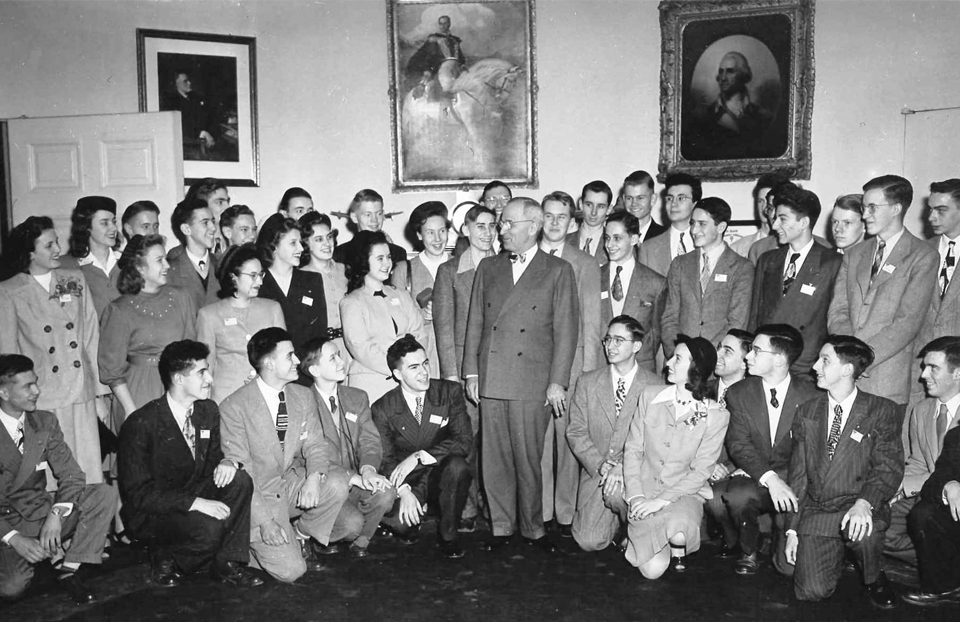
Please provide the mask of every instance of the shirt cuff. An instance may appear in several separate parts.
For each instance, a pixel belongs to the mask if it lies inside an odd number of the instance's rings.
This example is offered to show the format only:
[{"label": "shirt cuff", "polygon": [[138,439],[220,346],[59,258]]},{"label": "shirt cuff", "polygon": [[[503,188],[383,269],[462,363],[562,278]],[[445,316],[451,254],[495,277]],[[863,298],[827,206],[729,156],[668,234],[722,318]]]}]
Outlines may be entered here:
[{"label": "shirt cuff", "polygon": [[12,538],[19,533],[17,530],[12,530],[6,534],[2,539],[3,544],[10,546],[9,545],[9,543]]},{"label": "shirt cuff", "polygon": [[480,376],[477,374],[468,374],[463,377],[466,379],[477,378]]},{"label": "shirt cuff", "polygon": [[424,450],[419,450],[419,457],[421,464],[426,465],[433,465],[437,463],[437,460],[430,454]]},{"label": "shirt cuff", "polygon": [[797,534],[796,530],[792,529],[789,529],[784,533],[788,536],[792,534],[792,535],[797,536]]},{"label": "shirt cuff", "polygon": [[368,464],[361,466],[359,472],[362,476],[366,471],[364,470],[369,470],[375,474],[377,472],[376,469],[371,465]]},{"label": "shirt cuff", "polygon": [[397,493],[398,497],[399,497],[401,493],[405,490],[413,492],[411,486],[407,483],[405,483],[400,485],[397,489]]},{"label": "shirt cuff", "polygon": [[942,505],[948,505],[948,501],[946,495],[946,487],[952,484],[956,483],[960,484],[957,480],[953,480],[944,485],[941,495]]},{"label": "shirt cuff", "polygon": [[51,509],[58,508],[63,508],[64,512],[61,514],[61,518],[65,518],[71,514],[73,510],[74,504],[71,502],[61,502],[53,505]]},{"label": "shirt cuff", "polygon": [[760,477],[758,481],[761,486],[768,488],[768,483],[771,476],[776,477],[775,471],[769,470]]}]

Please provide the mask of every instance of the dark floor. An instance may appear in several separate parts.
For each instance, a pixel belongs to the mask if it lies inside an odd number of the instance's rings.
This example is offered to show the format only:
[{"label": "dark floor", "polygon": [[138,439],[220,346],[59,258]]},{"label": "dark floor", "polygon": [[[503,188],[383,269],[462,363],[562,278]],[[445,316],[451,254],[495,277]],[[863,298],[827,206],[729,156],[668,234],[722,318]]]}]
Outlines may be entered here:
[{"label": "dark floor", "polygon": [[[562,554],[551,556],[519,542],[492,554],[477,549],[486,532],[465,535],[466,557],[452,562],[438,555],[433,537],[424,537],[414,546],[404,546],[395,539],[375,539],[366,560],[352,560],[343,554],[323,557],[330,569],[306,576],[291,586],[269,581],[260,589],[240,590],[199,577],[173,590],[157,588],[148,582],[148,568],[143,551],[114,549],[111,557],[89,582],[101,596],[100,603],[84,608],[72,605],[49,580],[40,582],[22,602],[0,606],[0,621],[105,620],[115,622],[174,619],[178,620],[284,622],[348,620],[491,620],[612,621],[735,620],[883,621],[906,620],[960,620],[960,605],[925,610],[902,603],[890,613],[870,608],[854,572],[845,573],[835,596],[823,604],[799,604],[793,597],[791,583],[777,577],[768,563],[751,579],[733,574],[733,562],[715,559],[716,546],[708,544],[690,558],[690,569],[683,575],[668,575],[657,581],[647,581],[613,548],[593,554],[581,553],[572,540],[552,536],[561,544]],[[887,567],[898,588],[917,582],[911,568],[894,561]],[[433,524],[426,525],[423,533],[432,533]]]}]

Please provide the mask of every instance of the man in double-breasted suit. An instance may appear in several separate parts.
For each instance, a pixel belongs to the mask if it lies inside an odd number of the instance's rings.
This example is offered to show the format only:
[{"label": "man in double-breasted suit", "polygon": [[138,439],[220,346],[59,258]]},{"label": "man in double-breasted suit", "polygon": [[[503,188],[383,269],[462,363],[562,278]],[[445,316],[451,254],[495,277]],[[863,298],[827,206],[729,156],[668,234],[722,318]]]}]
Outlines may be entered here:
[{"label": "man in double-breasted suit", "polygon": [[209,564],[211,574],[222,581],[244,587],[260,586],[263,580],[245,570],[249,557],[250,527],[250,503],[253,487],[250,477],[239,465],[223,458],[220,440],[220,417],[216,404],[209,399],[212,381],[207,362],[210,352],[206,344],[185,339],[167,345],[161,354],[158,367],[166,393],[133,413],[121,426],[118,458],[119,486],[123,503],[121,510],[126,529],[134,537],[152,546],[152,581],[166,588],[180,584],[181,573],[192,573]]},{"label": "man in double-breasted suit", "polygon": [[722,240],[731,216],[730,206],[720,198],[708,197],[699,201],[693,212],[690,231],[697,251],[680,256],[671,264],[667,277],[667,296],[661,323],[661,338],[666,359],[672,356],[677,335],[700,336],[717,345],[730,328],[746,328],[748,322],[754,275],[752,263],[733,252]]},{"label": "man in double-breasted suit", "polygon": [[[85,476],[65,442],[55,415],[35,408],[40,391],[33,363],[29,358],[18,354],[0,354],[0,499],[0,600],[12,600],[21,596],[33,579],[35,565],[48,558],[62,557],[63,562],[58,573],[59,584],[76,603],[85,604],[95,600],[95,596],[76,573],[82,564],[100,564],[106,536],[117,505],[116,490],[104,484],[85,485]],[[46,491],[48,470],[52,471],[57,487],[55,494]],[[70,543],[64,555],[63,548],[69,539]]]},{"label": "man in double-breasted suit", "polygon": [[786,324],[770,324],[759,328],[746,359],[749,376],[731,386],[724,397],[731,418],[726,437],[727,454],[736,469],[721,494],[730,522],[737,529],[740,553],[735,572],[741,575],[754,575],[759,567],[758,551],[761,543],[759,516],[765,513],[773,515],[775,524],[772,540],[773,564],[780,573],[792,574],[793,569],[785,563],[783,535],[784,515],[796,509],[796,497],[787,483],[787,473],[794,444],[789,433],[799,406],[820,393],[806,378],[791,374],[789,370],[804,348],[804,342],[798,330]]},{"label": "man in double-breasted suit", "polygon": [[[477,203],[468,210],[464,218],[463,231],[468,244],[463,252],[440,266],[434,286],[434,323],[439,362],[434,361],[433,365],[439,364],[441,378],[460,382],[462,378],[461,370],[472,288],[477,266],[481,260],[494,254],[493,243],[497,236],[496,215],[493,209]],[[480,480],[478,466],[480,416],[478,405],[468,400],[466,406],[474,438],[473,447],[468,460],[473,478],[461,523],[461,531],[470,532],[474,530],[480,503]]]},{"label": "man in double-breasted suit", "polygon": [[[232,394],[221,403],[221,438],[225,458],[243,465],[255,483],[251,505],[251,561],[280,581],[293,582],[308,570],[323,570],[311,551],[310,538],[325,545],[329,542],[335,521],[348,495],[348,478],[343,470],[330,470],[330,457],[333,450],[323,433],[313,392],[296,384],[299,363],[289,334],[283,329],[272,327],[257,332],[248,343],[248,358],[258,377]],[[358,533],[348,534],[343,539],[354,540]]]},{"label": "man in double-breasted suit", "polygon": [[836,276],[842,262],[842,256],[815,243],[812,231],[822,209],[816,194],[786,181],[771,192],[776,211],[773,229],[781,242],[779,247],[762,255],[756,267],[749,326],[751,330],[766,324],[787,324],[799,330],[803,340],[804,350],[793,363],[790,372],[798,374],[809,374],[827,332],[827,314],[832,297]]},{"label": "man in double-breasted suit", "polygon": [[169,285],[180,287],[192,295],[198,309],[218,301],[219,283],[216,276],[217,258],[213,252],[217,232],[216,221],[212,210],[205,200],[188,198],[180,202],[175,208],[171,218],[172,229],[181,245],[171,249],[166,256],[171,267],[167,275]]},{"label": "man in double-breasted suit", "polygon": [[453,381],[430,379],[428,362],[423,346],[411,335],[406,335],[390,346],[387,353],[388,365],[399,386],[387,393],[373,404],[372,413],[382,441],[384,454],[383,469],[397,489],[397,499],[393,511],[384,518],[384,523],[408,542],[416,536],[411,531],[417,529],[428,503],[439,506],[438,546],[446,557],[456,559],[465,555],[458,538],[458,523],[465,504],[471,479],[467,459],[473,440],[461,386]]},{"label": "man in double-breasted suit", "polygon": [[[625,315],[636,319],[644,329],[643,343],[636,354],[637,361],[643,370],[656,373],[656,353],[660,346],[660,324],[666,295],[665,278],[635,259],[635,252],[639,244],[638,220],[626,210],[611,214],[605,225],[605,245],[610,262],[601,267],[599,296],[600,302],[599,326],[607,325],[616,316]],[[598,344],[600,348],[599,357],[605,356],[602,344]],[[597,323],[592,317],[589,322]]]},{"label": "man in double-breasted suit", "polygon": [[691,235],[690,220],[694,205],[699,202],[702,196],[702,188],[700,180],[686,173],[676,173],[668,176],[665,181],[664,198],[667,218],[670,223],[667,231],[642,243],[639,248],[638,261],[665,277],[674,258],[695,250]]},{"label": "man in double-breasted suit", "polygon": [[608,261],[604,248],[603,236],[604,232],[604,223],[613,205],[613,194],[608,184],[600,180],[595,180],[584,185],[578,205],[583,215],[583,219],[579,229],[572,233],[566,235],[566,243],[594,258],[598,264],[602,265]]},{"label": "man in double-breasted suit", "polygon": [[551,550],[555,548],[543,535],[541,458],[550,415],[544,403],[564,415],[567,389],[579,334],[579,309],[574,271],[569,263],[538,250],[535,242],[543,223],[543,209],[532,199],[520,197],[512,199],[504,210],[501,222],[503,244],[508,253],[484,259],[476,270],[465,342],[463,367],[468,399],[481,402],[482,456],[484,483],[493,524],[494,548],[507,543],[518,525],[524,537]]},{"label": "man in double-breasted suit", "polygon": [[[597,321],[600,311],[600,268],[595,257],[585,253],[566,241],[566,232],[574,216],[575,205],[572,198],[566,192],[556,191],[544,197],[542,204],[545,219],[540,248],[543,252],[558,256],[572,265],[577,286],[580,320],[579,335],[576,352],[571,369],[568,400],[572,399],[573,388],[582,373],[595,369],[600,362],[600,326]],[[569,417],[553,415],[547,431],[541,468],[543,475],[543,513],[545,522],[555,519],[563,536],[569,537],[575,510],[579,483],[579,466],[567,441],[566,433]]]},{"label": "man in double-breasted suit", "polygon": [[931,276],[937,270],[938,258],[936,251],[904,228],[903,217],[912,200],[913,192],[910,182],[898,176],[886,175],[872,180],[863,186],[864,219],[868,234],[875,235],[874,239],[846,249],[836,281],[833,299],[828,311],[828,329],[830,333],[852,335],[867,343],[875,351],[875,361],[859,384],[865,391],[889,398],[899,405],[902,419],[910,393],[912,360],[914,345],[934,297],[935,281]]},{"label": "man in double-breasted suit", "polygon": [[[312,379],[324,435],[329,442],[331,471],[342,470],[349,479],[349,495],[342,507],[331,532],[331,542],[336,542],[348,534],[358,534],[350,545],[350,554],[355,557],[366,557],[368,546],[382,518],[394,505],[397,493],[387,478],[378,473],[382,459],[382,447],[380,435],[373,421],[368,396],[361,390],[345,386],[346,364],[335,340],[317,339],[309,342],[304,347],[300,369],[303,376]],[[328,548],[327,552],[336,552],[335,548]]]},{"label": "man in double-breasted suit", "polygon": [[920,350],[921,366],[920,382],[926,389],[926,398],[911,402],[909,411],[903,426],[903,443],[906,455],[904,477],[897,494],[891,502],[891,523],[886,533],[884,548],[886,553],[912,563],[917,559],[908,533],[907,516],[916,503],[924,483],[933,471],[944,441],[944,435],[958,423],[957,410],[960,405],[960,336],[943,336],[928,343]]},{"label": "man in double-breasted suit", "polygon": [[619,545],[625,535],[628,508],[623,498],[623,448],[643,387],[660,384],[660,377],[638,366],[636,355],[646,337],[643,327],[632,317],[620,315],[610,321],[604,340],[608,365],[585,373],[577,382],[569,411],[570,421],[566,433],[571,447],[580,465],[580,485],[571,534],[583,550],[596,551],[605,548],[612,542]]},{"label": "man in double-breasted suit", "polygon": [[881,608],[890,608],[896,605],[896,597],[882,569],[882,542],[890,517],[889,501],[894,496],[903,476],[903,448],[900,436],[900,417],[893,401],[857,389],[856,380],[872,364],[873,352],[866,343],[852,336],[829,336],[822,348],[814,370],[817,375],[817,385],[827,393],[800,405],[790,432],[794,442],[787,482],[797,499],[798,511],[789,518],[785,554],[787,562],[795,565],[794,588],[798,600],[815,601],[831,597],[843,570],[845,549],[850,549],[857,561],[872,604]]}]

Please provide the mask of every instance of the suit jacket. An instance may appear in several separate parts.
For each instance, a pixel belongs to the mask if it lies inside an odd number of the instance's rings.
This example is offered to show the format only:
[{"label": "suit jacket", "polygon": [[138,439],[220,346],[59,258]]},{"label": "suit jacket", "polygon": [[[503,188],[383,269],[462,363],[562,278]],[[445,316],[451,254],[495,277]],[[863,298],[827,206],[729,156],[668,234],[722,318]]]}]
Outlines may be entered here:
[{"label": "suit jacket", "polygon": [[192,454],[164,394],[136,411],[125,420],[120,431],[120,445],[118,453],[119,487],[123,502],[121,513],[126,526],[141,538],[152,536],[156,527],[165,520],[164,515],[187,512],[197,496],[196,492],[204,481],[212,480],[214,471],[223,458],[220,440],[220,414],[213,400],[200,400],[194,403],[192,418],[196,435],[196,452]]},{"label": "suit jacket", "polygon": [[258,297],[275,301],[280,304],[287,328],[295,348],[298,350],[311,339],[323,337],[326,335],[327,323],[326,299],[322,275],[294,268],[288,291],[285,295],[270,271],[266,270]]},{"label": "suit jacket", "polygon": [[198,309],[218,301],[219,282],[216,276],[218,261],[212,250],[208,253],[209,258],[208,275],[206,279],[202,279],[188,256],[185,247],[181,245],[173,248],[166,254],[170,267],[168,274],[168,284],[179,287],[191,295]]},{"label": "suit jacket", "polygon": [[[644,369],[651,372],[657,372],[655,358],[661,339],[661,319],[666,297],[666,279],[643,264],[636,262],[629,283],[625,286],[622,314],[633,318],[640,322],[646,332],[642,345],[636,356],[638,363]],[[605,330],[614,316],[612,294],[610,290],[611,274],[611,262],[601,267],[600,282],[600,305],[599,324],[601,331]],[[597,361],[604,361],[606,356],[601,342]]]},{"label": "suit jacket", "polygon": [[816,398],[820,393],[814,384],[798,376],[792,376],[786,395],[780,397],[782,409],[775,435],[775,442],[771,444],[768,409],[769,396],[765,393],[762,379],[758,377],[747,377],[729,387],[725,397],[726,406],[730,412],[730,423],[726,437],[727,454],[736,467],[742,469],[756,482],[768,471],[775,471],[782,480],[786,481],[793,447],[793,439],[789,433],[792,427],[797,409],[808,400]]},{"label": "suit jacket", "polygon": [[828,328],[831,333],[852,335],[864,341],[875,351],[875,361],[858,383],[862,390],[887,397],[900,404],[906,404],[910,393],[912,360],[914,345],[934,297],[939,254],[929,246],[904,229],[902,236],[891,252],[885,264],[871,283],[870,273],[877,247],[876,240],[853,246],[844,254],[828,313]]},{"label": "suit jacket", "polygon": [[[593,240],[590,245],[597,243],[592,254],[597,263],[601,266],[609,261],[606,253],[603,234],[601,233],[599,239]],[[580,240],[580,230],[567,234],[565,241],[565,249],[568,245],[582,253],[582,244]]]},{"label": "suit jacket", "polygon": [[573,266],[578,295],[580,322],[576,353],[571,368],[570,388],[572,393],[572,388],[581,373],[595,369],[605,361],[602,350],[601,341],[603,328],[596,322],[600,312],[601,267],[597,265],[596,259],[579,250],[570,244],[565,243],[559,257]]},{"label": "suit jacket", "polygon": [[566,436],[571,449],[585,471],[592,477],[599,477],[600,466],[607,460],[621,463],[625,441],[635,414],[641,393],[645,387],[658,385],[662,382],[659,377],[639,367],[628,391],[620,415],[616,414],[613,374],[610,364],[600,368],[584,373],[577,382],[570,407]]},{"label": "suit jacket", "polygon": [[[765,253],[778,248],[779,244],[778,236],[771,232],[769,236],[759,240],[750,247],[747,255],[748,259],[755,265],[759,262],[759,257]],[[814,235],[814,239],[816,244],[828,249],[835,250],[833,246],[826,240],[820,236]]]},{"label": "suit jacket", "polygon": [[371,466],[378,471],[381,465],[383,451],[379,432],[373,421],[368,397],[365,392],[339,384],[337,391],[337,402],[340,427],[339,434],[328,404],[313,387],[314,396],[318,404],[319,415],[324,435],[334,449],[330,456],[331,465],[342,467],[349,475],[357,474],[365,466]]},{"label": "suit jacket", "polygon": [[888,399],[859,390],[842,432],[833,460],[827,458],[827,441],[833,414],[830,410],[828,395],[824,394],[801,405],[796,414],[791,432],[794,444],[787,481],[798,500],[800,511],[790,516],[788,528],[801,534],[840,537],[841,518],[860,497],[872,505],[874,522],[889,526],[890,516],[889,501],[896,493],[902,480],[904,469],[903,448],[900,436],[900,423],[896,405]]},{"label": "suit jacket", "polygon": [[[85,484],[85,475],[75,460],[63,437],[57,418],[53,413],[39,410],[24,415],[24,452],[22,456],[5,428],[0,427],[0,539],[15,529],[29,537],[37,537],[53,505],[57,503],[78,503]],[[52,494],[47,492],[46,468],[50,468],[59,488]]]},{"label": "suit jacket", "polygon": [[313,473],[326,474],[329,468],[332,449],[324,436],[313,390],[294,384],[288,384],[284,389],[288,413],[288,428],[283,445],[279,441],[275,425],[275,413],[270,413],[257,382],[253,381],[242,387],[223,401],[220,406],[221,441],[224,457],[242,464],[253,480],[254,486],[251,509],[251,534],[259,534],[259,527],[273,519],[282,525],[289,520],[288,509],[292,500],[288,499],[286,491],[291,483]]},{"label": "suit jacket", "polygon": [[730,328],[744,329],[748,324],[754,276],[753,265],[725,246],[705,290],[701,294],[699,251],[678,256],[668,271],[666,301],[661,322],[662,340],[665,356],[672,356],[676,335],[701,336],[714,344],[718,343]]},{"label": "suit jacket", "polygon": [[[650,238],[639,246],[637,257],[638,261],[662,276],[666,277],[672,262],[672,254],[671,241],[669,233],[669,226],[666,231],[656,237]],[[693,244],[687,235],[688,245],[691,250],[694,250]]]},{"label": "suit jacket", "polygon": [[803,338],[803,351],[791,367],[792,373],[808,373],[819,356],[819,350],[827,336],[827,316],[837,274],[842,262],[842,256],[831,250],[814,243],[787,293],[783,294],[784,267],[791,249],[787,244],[766,253],[759,258],[756,268],[749,325],[751,331],[756,331],[758,326],[773,323],[787,324],[799,330]]},{"label": "suit jacket", "polygon": [[960,432],[957,427],[953,427],[944,437],[943,448],[936,462],[934,470],[923,486],[920,495],[922,500],[928,503],[933,503],[937,505],[942,505],[942,498],[944,486],[951,481],[960,481]]},{"label": "suit jacket", "polygon": [[[422,450],[430,454],[438,463],[448,456],[457,455],[466,458],[473,444],[473,435],[467,414],[463,391],[459,383],[445,380],[431,379],[424,401],[421,424],[418,425],[402,394],[402,388],[398,386],[377,400],[372,407],[372,414],[383,444],[383,473],[389,475],[397,465],[412,453]],[[429,475],[433,465],[418,464],[403,480],[421,503],[426,501]]]},{"label": "suit jacket", "polygon": [[[935,339],[944,336],[960,335],[960,278],[960,273],[954,271],[954,277],[949,283],[945,294],[942,300],[939,294],[938,278],[942,263],[939,256],[939,247],[942,236],[936,236],[928,241],[930,246],[938,255],[938,263],[935,272],[928,275],[929,279],[935,283],[931,301],[927,308],[920,333],[914,344],[914,352],[913,379],[919,378],[919,362],[916,358],[923,346]],[[916,383],[913,387],[917,394],[923,389]],[[960,248],[956,248],[955,253],[960,257]]]},{"label": "suit jacket", "polygon": [[434,286],[433,306],[434,328],[436,338],[441,378],[460,378],[467,323],[470,307],[470,299],[476,268],[471,252],[465,252],[441,265],[438,271]]},{"label": "suit jacket", "polygon": [[641,236],[641,244],[654,238],[668,231],[668,226],[661,225],[651,218],[650,224],[645,234]]},{"label": "suit jacket", "polygon": [[[916,496],[920,491],[934,469],[942,448],[938,443],[936,425],[938,402],[937,398],[926,398],[913,403],[903,427],[903,443],[905,454],[905,468],[902,486],[904,493],[909,497]],[[955,417],[947,432],[956,427],[960,421],[960,417]]]},{"label": "suit jacket", "polygon": [[572,363],[575,355],[580,323],[575,276],[571,264],[537,249],[517,284],[513,283],[512,265],[507,254],[484,258],[478,267],[472,292],[462,368],[464,376],[479,375],[480,396],[497,399],[539,401],[544,399],[548,384],[553,383],[569,388]]}]

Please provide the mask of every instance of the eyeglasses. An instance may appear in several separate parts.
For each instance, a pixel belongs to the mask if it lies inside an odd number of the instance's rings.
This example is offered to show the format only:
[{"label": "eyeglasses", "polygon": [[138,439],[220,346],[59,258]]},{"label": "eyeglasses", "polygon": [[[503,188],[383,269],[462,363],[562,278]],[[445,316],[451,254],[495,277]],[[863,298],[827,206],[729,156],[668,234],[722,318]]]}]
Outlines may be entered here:
[{"label": "eyeglasses", "polygon": [[510,201],[510,197],[487,197],[483,202],[487,207],[494,206],[505,206]]},{"label": "eyeglasses", "polygon": [[864,213],[868,213],[872,214],[876,212],[880,207],[885,207],[895,205],[893,204],[874,204],[873,203],[864,205],[863,206]]},{"label": "eyeglasses", "polygon": [[612,344],[618,347],[620,346],[625,342],[635,342],[638,340],[631,339],[627,339],[622,337],[616,336],[610,336],[608,335],[602,338],[602,342],[604,345],[608,345]]},{"label": "eyeglasses", "polygon": [[238,274],[242,275],[247,276],[253,279],[263,279],[265,275],[264,270],[259,272],[252,272],[248,273],[242,272]]},{"label": "eyeglasses", "polygon": [[502,230],[507,230],[511,229],[515,225],[521,223],[529,223],[535,221],[527,219],[529,220],[516,220],[518,221],[502,220],[498,221],[497,226]]},{"label": "eyeglasses", "polygon": [[682,203],[692,199],[692,197],[687,195],[679,195],[675,196],[667,195],[665,198],[665,204]]},{"label": "eyeglasses", "polygon": [[778,352],[769,350],[765,350],[760,348],[754,345],[751,349],[752,352],[755,356],[762,352],[774,354],[778,354]]}]

